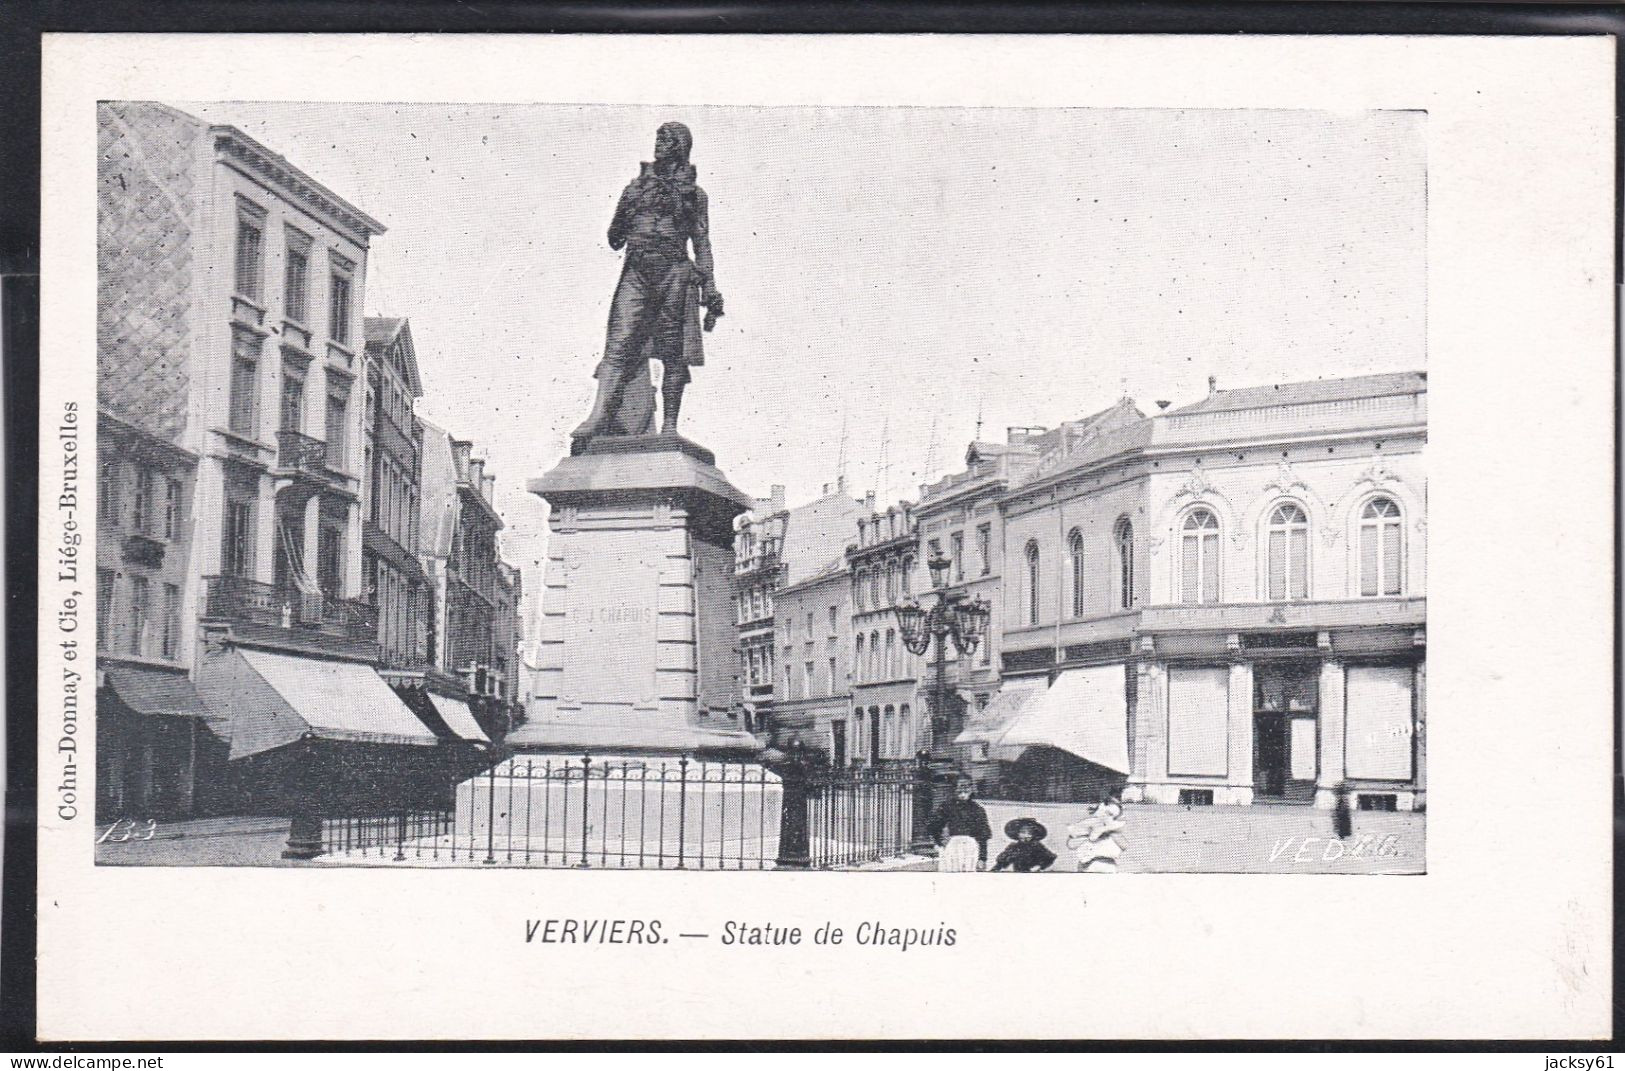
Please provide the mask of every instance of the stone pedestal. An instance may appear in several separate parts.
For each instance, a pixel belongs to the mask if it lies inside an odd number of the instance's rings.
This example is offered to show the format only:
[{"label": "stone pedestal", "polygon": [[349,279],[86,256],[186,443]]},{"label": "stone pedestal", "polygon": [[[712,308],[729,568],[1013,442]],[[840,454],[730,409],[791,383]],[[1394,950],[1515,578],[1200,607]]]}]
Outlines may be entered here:
[{"label": "stone pedestal", "polygon": [[728,715],[737,709],[737,637],[732,598],[733,520],[752,500],[725,480],[710,452],[677,435],[596,439],[527,486],[551,505],[537,677],[529,720],[506,739],[513,751],[637,754],[712,753],[743,757],[759,750],[758,742]]}]

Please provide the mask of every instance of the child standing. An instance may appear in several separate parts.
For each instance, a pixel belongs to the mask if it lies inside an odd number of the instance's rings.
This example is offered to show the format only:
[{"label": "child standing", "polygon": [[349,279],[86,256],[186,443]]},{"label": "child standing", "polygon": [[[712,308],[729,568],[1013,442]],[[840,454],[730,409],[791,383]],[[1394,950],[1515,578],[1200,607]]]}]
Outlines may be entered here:
[{"label": "child standing", "polygon": [[973,798],[975,786],[971,778],[962,775],[956,783],[955,798],[947,803],[933,815],[928,825],[928,832],[941,848],[938,863],[938,872],[975,872],[986,863],[988,842],[991,838],[991,831],[985,811]]},{"label": "child standing", "polygon": [[1068,847],[1077,851],[1079,873],[1117,873],[1119,860],[1126,847],[1119,835],[1125,827],[1121,820],[1122,806],[1116,800],[1106,800],[1099,804],[1091,817],[1069,828]]}]

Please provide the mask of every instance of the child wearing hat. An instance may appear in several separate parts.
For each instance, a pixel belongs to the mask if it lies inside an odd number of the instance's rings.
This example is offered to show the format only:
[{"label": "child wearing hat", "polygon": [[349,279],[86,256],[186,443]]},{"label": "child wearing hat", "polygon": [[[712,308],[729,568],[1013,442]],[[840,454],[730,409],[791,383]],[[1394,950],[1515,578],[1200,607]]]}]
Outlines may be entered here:
[{"label": "child wearing hat", "polygon": [[956,784],[955,796],[933,815],[928,825],[928,832],[941,848],[938,861],[938,872],[975,872],[986,863],[988,843],[992,836],[985,810],[973,800],[975,785],[970,777],[961,775]]},{"label": "child wearing hat", "polygon": [[1005,835],[1013,841],[1004,848],[991,869],[994,873],[1009,868],[1012,872],[1025,873],[1045,870],[1056,861],[1056,856],[1042,842],[1048,834],[1046,828],[1031,817],[1019,817],[1008,822],[1004,828]]}]

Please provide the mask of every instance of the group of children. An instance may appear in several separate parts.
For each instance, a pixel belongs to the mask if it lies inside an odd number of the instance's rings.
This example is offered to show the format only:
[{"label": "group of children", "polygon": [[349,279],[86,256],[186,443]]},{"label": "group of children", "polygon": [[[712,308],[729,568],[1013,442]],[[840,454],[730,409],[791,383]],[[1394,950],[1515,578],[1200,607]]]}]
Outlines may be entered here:
[{"label": "group of children", "polygon": [[[986,866],[989,842],[992,836],[985,809],[974,800],[975,784],[969,777],[959,778],[954,797],[932,816],[928,830],[939,846],[938,872],[974,872]],[[1110,799],[1099,802],[1090,816],[1068,828],[1067,847],[1077,853],[1077,870],[1083,873],[1115,873],[1125,846],[1120,834],[1124,828],[1121,803]],[[1032,817],[1018,817],[1007,822],[1003,831],[1010,842],[1000,853],[990,870],[1026,873],[1046,871],[1058,860],[1055,854],[1043,843],[1049,831]]]}]

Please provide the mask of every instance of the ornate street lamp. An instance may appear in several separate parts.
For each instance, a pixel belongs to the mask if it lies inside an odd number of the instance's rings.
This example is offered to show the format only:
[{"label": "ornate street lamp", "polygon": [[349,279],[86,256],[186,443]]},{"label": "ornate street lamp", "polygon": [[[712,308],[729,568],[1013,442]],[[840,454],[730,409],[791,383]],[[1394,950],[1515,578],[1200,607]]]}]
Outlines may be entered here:
[{"label": "ornate street lamp", "polygon": [[973,654],[984,634],[990,617],[990,605],[980,598],[970,599],[963,592],[943,590],[951,560],[938,551],[926,562],[932,576],[936,599],[928,609],[911,599],[896,609],[905,647],[916,656],[925,654],[936,640],[934,684],[931,703],[932,751],[951,738],[950,731],[957,732],[948,708],[946,672],[947,647],[950,641],[961,655]]}]

